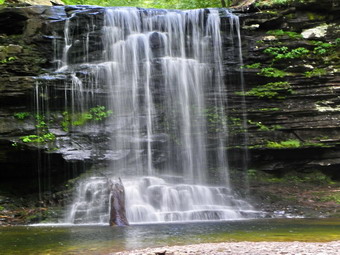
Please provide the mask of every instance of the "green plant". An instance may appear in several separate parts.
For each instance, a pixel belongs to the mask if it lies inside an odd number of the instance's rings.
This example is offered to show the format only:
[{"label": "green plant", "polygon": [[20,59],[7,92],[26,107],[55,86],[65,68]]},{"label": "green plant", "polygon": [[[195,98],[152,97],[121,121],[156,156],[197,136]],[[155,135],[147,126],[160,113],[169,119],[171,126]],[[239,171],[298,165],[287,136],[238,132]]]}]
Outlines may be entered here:
[{"label": "green plant", "polygon": [[101,121],[107,118],[113,114],[114,113],[110,110],[106,110],[106,106],[97,106],[92,108],[91,109],[90,107],[89,112],[77,113],[70,113],[67,111],[65,111],[61,114],[63,115],[63,119],[61,123],[61,126],[64,131],[68,132],[70,126],[80,126],[84,125],[89,121]]},{"label": "green plant", "polygon": [[308,71],[304,73],[307,78],[315,77],[319,77],[323,75],[326,75],[327,73],[328,72],[324,69],[321,68],[317,68],[311,71]]},{"label": "green plant", "polygon": [[317,41],[312,44],[316,45],[315,49],[314,47],[313,53],[317,55],[325,55],[330,53],[333,49],[335,45],[334,45],[330,43],[326,43],[319,41]]},{"label": "green plant", "polygon": [[52,133],[45,133],[47,134],[35,135],[29,135],[20,137],[21,141],[25,143],[42,143],[54,141],[56,138],[54,134]]},{"label": "green plant", "polygon": [[40,114],[36,114],[35,117],[37,124],[36,123],[36,128],[41,129],[47,129],[47,125],[46,123],[45,116]]},{"label": "green plant", "polygon": [[14,114],[14,117],[20,120],[24,120],[26,118],[30,116],[30,113],[26,112],[18,112]]},{"label": "green plant", "polygon": [[334,42],[334,45],[338,47],[339,45],[340,47],[340,38],[336,38]]},{"label": "green plant", "polygon": [[285,46],[281,46],[283,47],[270,47],[264,50],[264,53],[268,54],[274,57],[274,61],[278,61],[284,59],[291,59],[300,58],[306,56],[309,52],[309,50],[303,47],[296,48],[289,51],[289,48]]},{"label": "green plant", "polygon": [[263,122],[257,122],[250,120],[248,120],[248,124],[257,126],[259,130],[264,131],[269,131],[270,129],[269,127],[263,124],[261,123]]},{"label": "green plant", "polygon": [[9,58],[5,58],[1,60],[0,59],[0,63],[4,64],[15,60],[18,58],[14,57],[7,57]]},{"label": "green plant", "polygon": [[251,169],[250,168],[247,172],[248,177],[255,178],[257,175],[257,170]]},{"label": "green plant", "polygon": [[292,91],[290,83],[286,82],[271,82],[273,83],[268,83],[251,89],[250,91],[244,92],[236,92],[236,94],[240,95],[251,96],[255,96],[259,98],[276,99],[285,99],[286,95],[292,94],[294,92]]},{"label": "green plant", "polygon": [[261,63],[252,63],[254,64],[245,65],[241,68],[256,69],[257,69],[261,67]]},{"label": "green plant", "polygon": [[340,204],[340,192],[336,191],[338,192],[334,192],[334,194],[327,194],[327,195],[325,194],[319,197],[318,200],[322,202],[335,202],[336,204]]},{"label": "green plant", "polygon": [[302,37],[302,35],[295,32],[288,31],[284,31],[281,29],[279,30],[273,30],[267,31],[267,34],[270,35],[276,36],[278,37],[287,36],[292,39],[301,39]]},{"label": "green plant", "polygon": [[297,148],[301,146],[301,142],[299,140],[291,139],[289,140],[278,142],[268,141],[266,145],[266,147],[271,148],[275,148],[279,149],[284,148]]},{"label": "green plant", "polygon": [[[106,107],[104,106],[97,106],[90,109],[90,114],[91,114],[93,119],[97,121],[100,121],[104,119],[109,117],[113,112],[110,110],[106,110]],[[87,116],[90,117],[90,116],[91,115]]]},{"label": "green plant", "polygon": [[278,125],[274,125],[268,126],[264,125],[262,122],[258,122],[250,120],[248,120],[248,124],[257,126],[260,131],[273,131],[279,129],[283,128],[281,127],[283,126]]},{"label": "green plant", "polygon": [[281,78],[287,75],[288,74],[284,71],[271,67],[265,67],[267,68],[262,68],[259,73],[256,74],[264,76],[268,77]]}]

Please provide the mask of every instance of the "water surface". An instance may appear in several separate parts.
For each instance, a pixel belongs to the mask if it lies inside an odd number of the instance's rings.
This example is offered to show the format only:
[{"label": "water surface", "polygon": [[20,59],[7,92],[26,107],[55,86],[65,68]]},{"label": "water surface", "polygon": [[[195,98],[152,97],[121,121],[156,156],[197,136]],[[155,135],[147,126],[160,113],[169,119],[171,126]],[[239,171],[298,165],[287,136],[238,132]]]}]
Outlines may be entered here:
[{"label": "water surface", "polygon": [[106,254],[117,251],[139,248],[154,247],[168,245],[179,245],[209,242],[254,241],[293,241],[322,242],[340,240],[340,223],[339,219],[258,219],[254,220],[245,220],[221,222],[208,222],[192,223],[170,224],[136,225],[125,227],[111,227],[104,225],[60,226],[62,225],[46,226],[26,226],[0,227],[0,254]]}]

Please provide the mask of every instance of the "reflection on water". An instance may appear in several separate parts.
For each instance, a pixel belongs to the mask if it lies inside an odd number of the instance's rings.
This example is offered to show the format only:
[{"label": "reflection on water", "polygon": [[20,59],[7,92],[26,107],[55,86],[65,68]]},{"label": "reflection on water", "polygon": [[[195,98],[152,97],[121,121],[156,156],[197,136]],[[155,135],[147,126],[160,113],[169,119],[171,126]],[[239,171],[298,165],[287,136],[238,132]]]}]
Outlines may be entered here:
[{"label": "reflection on water", "polygon": [[259,219],[255,220],[222,222],[193,223],[171,224],[137,225],[125,227],[111,227],[102,225],[90,226],[28,226],[6,227],[0,228],[0,254],[107,254],[115,251],[167,245],[174,245],[199,243],[204,242],[245,241],[327,241],[340,240],[340,223],[339,219]]}]

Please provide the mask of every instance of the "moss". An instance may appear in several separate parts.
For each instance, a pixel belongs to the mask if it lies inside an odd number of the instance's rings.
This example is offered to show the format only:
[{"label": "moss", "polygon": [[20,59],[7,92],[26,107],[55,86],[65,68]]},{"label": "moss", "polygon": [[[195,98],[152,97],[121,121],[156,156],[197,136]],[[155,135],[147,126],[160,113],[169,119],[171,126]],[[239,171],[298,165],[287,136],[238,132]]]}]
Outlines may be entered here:
[{"label": "moss", "polygon": [[319,21],[326,20],[327,18],[327,16],[321,15],[317,13],[313,12],[307,12],[307,18],[311,21]]},{"label": "moss", "polygon": [[254,88],[249,91],[245,92],[236,92],[237,95],[252,96],[259,97],[257,98],[274,99],[285,99],[286,95],[289,95],[293,93],[293,89],[292,91],[291,86],[288,82],[271,82],[273,83],[268,83]]},{"label": "moss", "polygon": [[[292,171],[288,172],[283,175],[279,176],[269,173],[252,169],[247,171],[248,176],[251,181],[263,182],[272,183],[276,183],[297,184],[302,183],[316,185],[332,185],[336,184],[330,179],[330,177],[319,171],[315,170],[307,173],[301,172]],[[339,194],[335,195],[340,195],[340,191]]]},{"label": "moss", "polygon": [[259,111],[280,111],[280,108],[274,107],[272,108],[260,108]]},{"label": "moss", "polygon": [[332,194],[324,192],[320,193],[314,193],[316,196],[315,200],[322,202],[333,202],[337,204],[340,204],[340,191],[336,191],[332,193]]},{"label": "moss", "polygon": [[262,68],[259,73],[256,74],[261,75],[266,77],[281,78],[287,75],[288,75],[285,71],[277,69],[278,68],[269,67],[265,67],[267,68]]},{"label": "moss", "polygon": [[313,71],[308,71],[304,73],[305,77],[310,78],[315,77],[319,77],[327,74],[327,73],[326,69],[321,68],[317,68],[315,69],[311,70]]},{"label": "moss", "polygon": [[261,63],[255,63],[247,65],[246,65],[241,68],[256,69],[262,68],[261,67]]},{"label": "moss", "polygon": [[288,148],[297,148],[301,146],[301,142],[299,140],[292,139],[288,140],[279,142],[268,141],[266,145],[266,147],[271,148],[279,149]]},{"label": "moss", "polygon": [[284,31],[281,29],[279,30],[270,30],[266,32],[268,33],[266,34],[275,36],[279,37],[283,37],[286,36],[292,39],[301,39],[302,37],[302,35],[298,33],[289,31]]},{"label": "moss", "polygon": [[257,122],[250,120],[248,120],[248,123],[251,125],[257,126],[258,128],[258,130],[263,131],[272,131],[280,129],[282,129],[282,126],[278,125],[273,125],[269,126],[265,125],[261,122]]}]

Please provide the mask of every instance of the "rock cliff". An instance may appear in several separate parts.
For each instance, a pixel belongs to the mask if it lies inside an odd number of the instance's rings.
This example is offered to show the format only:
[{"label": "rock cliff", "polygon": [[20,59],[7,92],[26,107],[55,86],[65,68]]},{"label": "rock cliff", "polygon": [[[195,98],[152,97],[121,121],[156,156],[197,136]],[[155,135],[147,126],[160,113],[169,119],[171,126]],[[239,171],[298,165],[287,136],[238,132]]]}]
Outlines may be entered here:
[{"label": "rock cliff", "polygon": [[[229,149],[232,156],[232,166],[237,173],[244,167],[238,164],[241,155],[248,154],[248,169],[266,171],[281,175],[291,171],[303,173],[318,170],[325,173],[332,178],[339,180],[340,154],[340,93],[339,62],[340,37],[338,7],[331,1],[323,1],[322,5],[316,4],[292,6],[280,9],[259,9],[255,6],[234,10],[240,17],[242,38],[243,68],[238,70],[228,59],[227,46],[225,53],[225,69],[229,74],[226,78],[228,83],[240,78],[239,74],[243,72],[244,92],[235,86],[227,87],[228,107],[228,121],[230,126]],[[38,189],[52,192],[60,190],[60,185],[89,169],[94,165],[106,165],[117,159],[104,156],[110,154],[108,142],[108,122],[95,123],[90,132],[74,127],[70,131],[67,122],[67,113],[59,112],[47,120],[36,115],[37,109],[35,103],[47,95],[54,111],[63,103],[60,99],[65,93],[65,79],[69,78],[62,75],[49,80],[48,74],[55,68],[53,44],[57,41],[62,43],[66,18],[75,12],[83,12],[83,20],[79,19],[78,23],[93,19],[102,23],[102,8],[33,6],[31,7],[0,7],[0,147],[1,188],[17,193],[35,193]],[[35,88],[40,79],[44,79],[47,91],[36,92]],[[96,59],[99,40],[90,51],[92,57]],[[90,39],[96,42],[99,30],[94,30]],[[51,82],[57,86],[52,95],[48,89]],[[76,62],[80,54],[74,50],[73,54]],[[246,105],[246,111],[240,110],[242,102]],[[42,130],[42,135],[34,135],[37,129]],[[73,32],[82,37],[82,30]],[[248,127],[242,124],[245,115]],[[222,27],[227,26],[226,20],[222,20]],[[37,184],[38,176],[44,180]],[[49,120],[48,131],[46,125]],[[36,143],[37,139],[43,142]]]}]

